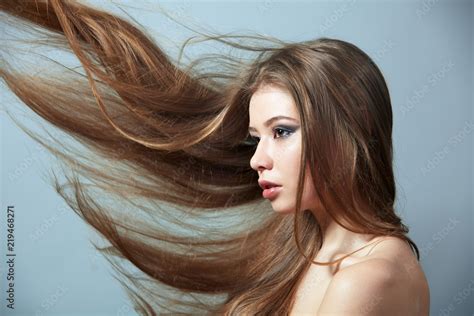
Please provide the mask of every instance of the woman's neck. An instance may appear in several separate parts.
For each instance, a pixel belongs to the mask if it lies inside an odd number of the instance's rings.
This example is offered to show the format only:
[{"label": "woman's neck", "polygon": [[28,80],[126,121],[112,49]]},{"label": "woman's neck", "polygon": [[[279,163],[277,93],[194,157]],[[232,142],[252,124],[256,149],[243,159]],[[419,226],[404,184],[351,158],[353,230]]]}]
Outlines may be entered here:
[{"label": "woman's neck", "polygon": [[339,253],[348,253],[356,250],[362,247],[372,240],[377,236],[366,234],[356,233],[349,230],[340,225],[332,219],[323,222],[322,228],[323,234],[323,244],[319,252],[328,254]]}]

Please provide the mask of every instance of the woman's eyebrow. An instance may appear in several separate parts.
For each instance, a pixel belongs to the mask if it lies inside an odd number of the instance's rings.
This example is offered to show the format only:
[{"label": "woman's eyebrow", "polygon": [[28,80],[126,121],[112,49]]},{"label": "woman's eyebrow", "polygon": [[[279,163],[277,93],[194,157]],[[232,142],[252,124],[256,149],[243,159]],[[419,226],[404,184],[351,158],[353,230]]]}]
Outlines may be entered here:
[{"label": "woman's eyebrow", "polygon": [[[286,119],[294,121],[298,123],[298,120],[295,119],[287,116],[278,115],[280,116],[276,116],[269,119],[264,123],[264,126],[267,127],[273,122],[282,119]],[[249,126],[248,130],[251,131],[256,131],[256,128]]]}]

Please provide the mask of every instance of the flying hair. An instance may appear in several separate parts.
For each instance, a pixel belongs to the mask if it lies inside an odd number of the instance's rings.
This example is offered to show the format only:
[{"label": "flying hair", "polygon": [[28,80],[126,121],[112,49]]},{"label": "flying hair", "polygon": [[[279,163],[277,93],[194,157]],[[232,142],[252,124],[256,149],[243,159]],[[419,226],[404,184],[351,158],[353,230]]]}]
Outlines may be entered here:
[{"label": "flying hair", "polygon": [[[299,42],[284,41],[265,35],[218,34],[198,32],[181,45],[178,57],[174,59],[140,24],[76,1],[1,0],[2,28],[14,28],[32,36],[17,42],[61,50],[74,55],[81,67],[70,67],[42,56],[47,65],[42,72],[33,74],[33,66],[21,68],[22,63],[8,61],[20,51],[15,40],[2,40],[0,74],[4,85],[26,105],[61,135],[47,139],[23,126],[6,110],[21,129],[43,146],[63,164],[62,172],[51,176],[51,185],[75,212],[107,241],[107,246],[96,246],[119,274],[118,278],[141,315],[211,314],[224,315],[280,315],[288,312],[294,303],[296,288],[311,264],[332,265],[360,249],[330,262],[312,261],[323,243],[321,225],[309,211],[300,208],[305,168],[300,169],[295,213],[283,216],[272,212],[261,196],[257,173],[248,166],[255,148],[248,138],[248,110],[250,97],[263,85],[274,84],[290,92],[298,109],[302,135],[301,167],[308,164],[322,210],[342,226],[357,233],[397,237],[409,243],[419,259],[419,251],[394,207],[396,192],[392,163],[392,112],[388,88],[381,72],[369,56],[353,44],[339,39],[323,38]],[[224,53],[207,54],[185,63],[183,59],[186,45],[207,41],[247,54],[243,57]],[[125,263],[131,263],[136,270],[132,273]],[[84,147],[68,146],[73,140]]]}]

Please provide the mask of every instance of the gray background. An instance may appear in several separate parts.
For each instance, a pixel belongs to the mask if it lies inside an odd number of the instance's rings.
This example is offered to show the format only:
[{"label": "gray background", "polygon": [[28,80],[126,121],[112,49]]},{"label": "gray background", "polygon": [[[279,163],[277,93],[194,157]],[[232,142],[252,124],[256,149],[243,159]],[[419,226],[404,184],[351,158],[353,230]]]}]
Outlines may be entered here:
[{"label": "gray background", "polygon": [[[473,315],[474,288],[472,231],[473,189],[472,184],[473,130],[474,126],[472,90],[473,4],[469,1],[344,1],[280,2],[269,0],[248,2],[212,1],[187,1],[159,2],[178,18],[196,25],[204,25],[219,32],[255,31],[288,40],[305,40],[324,36],[337,38],[352,42],[372,56],[383,72],[390,90],[394,116],[394,162],[398,192],[397,209],[410,229],[410,235],[420,248],[423,267],[431,287],[431,315]],[[1,118],[1,245],[1,315],[136,315],[123,291],[112,277],[109,265],[90,245],[89,240],[97,240],[93,232],[75,215],[43,180],[41,171],[53,165],[49,156],[2,113]],[[180,42],[192,34],[158,13],[154,1],[116,1],[161,41],[163,35]],[[6,205],[15,205],[15,311],[6,309],[5,242]],[[12,95],[2,86],[2,106],[21,109]],[[124,16],[110,1],[89,1]],[[189,53],[211,51],[210,47],[199,47]],[[33,113],[26,111],[33,118]]]}]

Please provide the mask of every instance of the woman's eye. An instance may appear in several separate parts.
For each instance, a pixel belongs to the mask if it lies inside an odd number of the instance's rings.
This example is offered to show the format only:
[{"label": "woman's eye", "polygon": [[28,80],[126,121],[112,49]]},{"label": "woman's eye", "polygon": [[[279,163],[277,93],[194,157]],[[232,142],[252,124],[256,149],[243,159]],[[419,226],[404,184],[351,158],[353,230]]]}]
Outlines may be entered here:
[{"label": "woman's eye", "polygon": [[[273,132],[274,138],[285,138],[291,135],[294,131],[294,129],[278,127],[277,127],[273,129]],[[260,140],[260,138],[256,136],[253,136],[249,134],[245,140],[244,140],[243,144],[249,146],[257,147],[258,144]]]},{"label": "woman's eye", "polygon": [[275,132],[278,136],[277,138],[283,137],[287,137],[294,131],[290,130],[281,128],[279,128],[278,127],[274,129],[274,134]]}]

